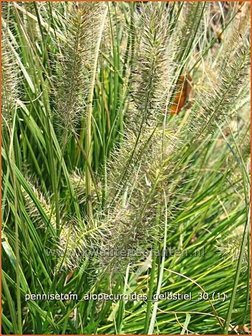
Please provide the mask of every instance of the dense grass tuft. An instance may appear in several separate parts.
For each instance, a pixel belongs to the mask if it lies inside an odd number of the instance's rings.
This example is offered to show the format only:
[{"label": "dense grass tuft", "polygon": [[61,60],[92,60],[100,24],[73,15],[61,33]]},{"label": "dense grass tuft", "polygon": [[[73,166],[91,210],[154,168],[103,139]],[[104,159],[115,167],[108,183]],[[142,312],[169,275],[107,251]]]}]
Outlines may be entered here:
[{"label": "dense grass tuft", "polygon": [[[249,262],[249,154],[249,127],[250,7],[248,3],[234,2],[150,2],[146,3],[136,2],[40,2],[9,2],[3,4],[2,65],[3,86],[2,91],[2,242],[3,334],[10,334],[231,334],[249,330],[250,267]],[[31,294],[70,294],[77,294],[78,300],[31,300]],[[142,299],[118,299],[103,301],[87,298],[100,293],[115,295],[142,295]],[[153,296],[169,294],[191,294],[191,299],[177,300],[169,298],[153,300]]]}]

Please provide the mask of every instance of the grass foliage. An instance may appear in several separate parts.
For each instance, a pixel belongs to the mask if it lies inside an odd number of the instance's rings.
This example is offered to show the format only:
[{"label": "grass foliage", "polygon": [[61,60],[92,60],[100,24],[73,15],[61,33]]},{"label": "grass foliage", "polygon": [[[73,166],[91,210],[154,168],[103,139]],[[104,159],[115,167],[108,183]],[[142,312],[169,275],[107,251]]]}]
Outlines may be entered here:
[{"label": "grass foliage", "polygon": [[[4,334],[170,334],[223,334],[243,332],[249,323],[249,183],[249,128],[250,6],[239,2],[200,2],[177,2],[117,3],[54,2],[7,2],[2,4],[2,79],[2,263],[3,312],[2,321]],[[171,114],[170,110],[178,93],[181,76],[193,78],[190,102],[185,104],[179,114]],[[82,299],[86,294],[144,294],[148,300],[117,300],[99,301]],[[26,294],[71,293],[78,294],[78,300],[25,300]],[[152,300],[153,294],[178,293],[191,293],[193,300]]]}]

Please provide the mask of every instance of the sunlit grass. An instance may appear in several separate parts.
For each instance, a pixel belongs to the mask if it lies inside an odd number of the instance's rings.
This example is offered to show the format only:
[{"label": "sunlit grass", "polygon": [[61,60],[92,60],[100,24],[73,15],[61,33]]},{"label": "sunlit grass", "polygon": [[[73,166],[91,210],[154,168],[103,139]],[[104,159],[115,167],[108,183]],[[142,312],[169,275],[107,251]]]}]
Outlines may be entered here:
[{"label": "sunlit grass", "polygon": [[[209,334],[235,333],[238,327],[246,331],[249,324],[249,183],[249,105],[249,66],[250,54],[249,31],[250,13],[248,4],[195,2],[145,3],[25,3],[3,3],[2,72],[3,76],[2,133],[2,238],[3,334],[182,334],[186,333]],[[109,301],[81,300],[85,295],[99,293],[132,295],[136,292],[149,300]],[[78,295],[78,301],[24,300],[27,294],[58,294],[71,292]],[[172,114],[176,100],[182,93],[181,78],[187,79],[192,78],[190,94],[178,114]],[[189,300],[166,300],[151,301],[152,295],[163,295],[167,293],[191,295]],[[126,255],[131,249],[134,255]]]}]

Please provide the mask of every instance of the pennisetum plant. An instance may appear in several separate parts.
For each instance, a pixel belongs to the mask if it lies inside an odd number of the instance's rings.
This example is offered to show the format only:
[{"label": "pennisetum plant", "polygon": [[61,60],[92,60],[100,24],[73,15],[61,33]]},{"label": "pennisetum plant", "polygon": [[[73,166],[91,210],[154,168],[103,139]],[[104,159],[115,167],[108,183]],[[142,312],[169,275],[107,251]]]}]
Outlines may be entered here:
[{"label": "pennisetum plant", "polygon": [[[222,56],[215,65],[215,69],[218,79],[217,83],[195,93],[194,98],[194,103],[184,127],[176,128],[176,124],[166,116],[166,112],[172,102],[174,89],[173,83],[177,69],[182,70],[194,42],[190,40],[192,34],[200,34],[200,22],[205,5],[201,4],[190,4],[180,13],[180,8],[176,15],[184,15],[185,23],[179,23],[180,34],[174,39],[174,24],[165,8],[165,4],[160,3],[156,4],[149,3],[141,6],[136,21],[141,33],[137,40],[137,47],[132,65],[132,85],[130,91],[130,103],[125,118],[126,127],[123,141],[119,149],[114,150],[111,160],[107,162],[108,170],[107,187],[108,193],[103,212],[97,214],[95,227],[102,228],[108,233],[102,235],[101,244],[101,254],[106,255],[105,251],[109,249],[114,250],[123,244],[125,250],[130,247],[141,248],[150,248],[162,230],[162,224],[156,229],[154,224],[158,215],[164,190],[169,191],[171,205],[174,192],[179,194],[179,185],[184,176],[181,169],[181,177],[175,181],[171,178],[178,166],[179,159],[187,148],[189,143],[196,143],[217,127],[215,126],[229,116],[229,112],[239,98],[240,91],[236,89],[246,84],[246,75],[249,63],[249,46],[246,33],[241,36],[237,30],[246,29],[247,15],[233,22],[227,33],[231,35],[233,40],[232,49],[232,59],[224,65],[225,55],[225,43]],[[116,256],[111,262],[102,258],[101,263],[119,265]],[[182,64],[175,64],[174,59],[179,59]],[[88,194],[84,192],[86,199],[91,193],[91,188]],[[230,31],[236,31],[236,39]],[[84,185],[82,181],[80,176],[80,186]],[[78,242],[75,249],[80,249]]]},{"label": "pennisetum plant", "polygon": [[[239,287],[246,302],[244,313],[248,317],[248,280],[245,273],[247,231],[248,203],[248,179],[246,167],[248,155],[247,134],[248,75],[250,54],[249,29],[249,7],[238,3],[214,5],[206,2],[154,2],[132,3],[72,2],[55,4],[50,2],[42,4],[8,4],[3,21],[2,55],[3,99],[2,109],[5,126],[3,144],[3,181],[4,229],[3,256],[6,266],[3,275],[5,333],[130,333],[206,333],[206,323],[212,333],[227,332],[234,313],[238,322],[241,318],[234,308],[236,304],[243,307],[236,294]],[[24,302],[23,294],[41,292],[76,292],[80,296],[101,292],[129,294],[138,291],[147,296],[149,302],[98,302],[81,300],[77,302]],[[152,295],[172,291],[216,291],[216,285],[220,291],[233,294],[228,302],[193,302],[197,308],[193,309],[190,302],[152,302]],[[156,255],[157,251],[167,248],[169,244],[188,255]],[[195,259],[190,253],[205,245],[210,257]],[[236,271],[230,256],[237,245],[240,249]],[[226,258],[217,259],[218,250],[230,255]],[[15,23],[10,27],[7,23],[9,19]],[[22,90],[18,91],[20,77]],[[227,249],[221,248],[227,241]]]}]

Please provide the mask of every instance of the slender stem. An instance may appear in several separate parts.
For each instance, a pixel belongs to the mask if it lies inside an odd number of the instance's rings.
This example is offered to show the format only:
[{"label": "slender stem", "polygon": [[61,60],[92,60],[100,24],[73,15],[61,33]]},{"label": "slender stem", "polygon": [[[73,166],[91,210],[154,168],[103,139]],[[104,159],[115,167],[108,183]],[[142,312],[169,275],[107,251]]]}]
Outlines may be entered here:
[{"label": "slender stem", "polygon": [[[157,297],[160,295],[163,278],[164,268],[165,259],[166,255],[165,251],[166,251],[168,222],[168,212],[167,208],[168,208],[167,202],[167,198],[165,193],[164,191],[165,211],[165,220],[164,233],[163,246],[161,263],[157,289],[156,295]],[[152,315],[148,331],[148,335],[153,334],[155,324],[156,320],[157,311],[158,307],[158,301],[157,301],[154,303]]]},{"label": "slender stem", "polygon": [[235,298],[238,286],[239,279],[241,271],[242,264],[245,252],[246,252],[246,244],[249,232],[250,220],[250,210],[249,210],[247,222],[244,231],[238,261],[235,276],[234,282],[233,289],[230,300],[228,311],[224,326],[223,333],[225,335],[227,335],[232,316],[233,309],[235,302]]},{"label": "slender stem", "polygon": [[[122,334],[123,320],[125,308],[125,302],[126,301],[122,300],[119,305],[118,319],[117,324],[117,332],[118,334]],[[128,265],[126,271],[124,282],[123,294],[126,295],[127,291],[128,283],[129,279],[130,265]]]},{"label": "slender stem", "polygon": [[154,284],[155,277],[156,271],[156,262],[155,253],[156,251],[154,247],[154,253],[152,256],[152,262],[150,279],[149,283],[149,287],[147,303],[146,314],[145,321],[144,334],[147,334],[148,330],[149,323],[151,311],[152,304],[152,300]]},{"label": "slender stem", "polygon": [[18,222],[19,218],[18,211],[19,205],[18,207],[17,185],[16,177],[14,169],[15,169],[15,155],[13,145],[14,137],[15,133],[16,117],[16,109],[14,114],[13,121],[13,125],[11,133],[10,149],[9,154],[10,160],[12,164],[11,165],[11,169],[13,181],[14,197],[14,203],[15,225],[15,245],[16,267],[16,297],[17,303],[16,301],[17,307],[17,332],[18,334],[22,334],[22,316],[21,303],[20,280],[20,262],[19,239],[19,233]]}]

